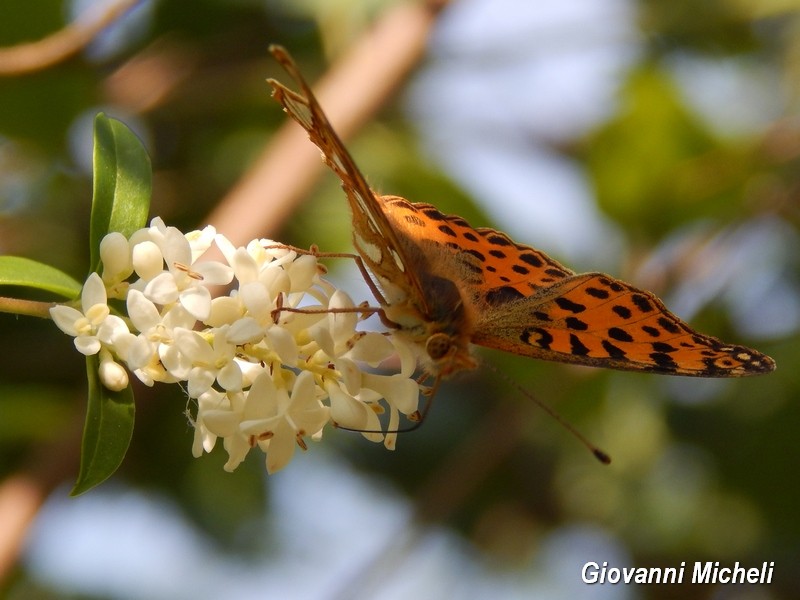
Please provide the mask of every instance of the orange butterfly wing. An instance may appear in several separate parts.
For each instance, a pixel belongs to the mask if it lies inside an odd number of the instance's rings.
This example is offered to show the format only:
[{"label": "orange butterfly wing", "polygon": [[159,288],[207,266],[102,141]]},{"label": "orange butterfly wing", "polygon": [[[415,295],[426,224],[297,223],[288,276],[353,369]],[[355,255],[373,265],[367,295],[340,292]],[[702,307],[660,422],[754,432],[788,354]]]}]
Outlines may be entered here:
[{"label": "orange butterfly wing", "polygon": [[292,91],[273,79],[267,80],[273,88],[273,97],[283,105],[285,111],[307,131],[311,139],[322,151],[324,161],[341,179],[353,215],[353,244],[368,269],[378,280],[382,293],[379,299],[386,318],[413,343],[423,347],[433,362],[425,368],[441,376],[476,366],[469,352],[469,318],[456,283],[448,277],[437,274],[431,265],[431,253],[414,239],[408,237],[395,219],[401,218],[389,203],[398,200],[410,207],[408,202],[394,197],[378,196],[372,191],[343,144],[334,131],[311,90],[287,52],[282,47],[272,46],[269,50],[299,85],[302,94]]},{"label": "orange butterfly wing", "polygon": [[504,234],[488,228],[474,229],[461,217],[444,215],[428,204],[413,204],[398,198],[387,203],[400,208],[407,237],[433,241],[437,247],[427,251],[440,257],[438,261],[450,264],[439,269],[458,274],[464,294],[474,308],[475,319],[470,339],[472,343],[534,358],[599,367],[705,377],[734,377],[770,372],[776,366],[771,358],[746,347],[727,344],[716,338],[698,333],[667,309],[655,295],[601,273],[575,274],[538,250],[515,242]]},{"label": "orange butterfly wing", "polygon": [[[550,286],[562,278],[570,276],[574,273],[539,250],[514,242],[505,234],[489,228],[472,228],[463,218],[453,215],[445,215],[429,204],[413,203],[397,196],[383,196],[385,210],[394,227],[404,233],[404,237],[415,240],[418,245],[432,244],[436,247],[428,251],[428,255],[434,253],[444,261],[454,261],[466,264],[466,270],[474,272],[470,280],[478,281],[481,287],[490,288],[513,287],[523,295],[529,295],[531,291]],[[445,267],[438,270],[451,273],[464,270]]]},{"label": "orange butterfly wing", "polygon": [[576,274],[533,247],[516,243],[501,232],[486,228],[472,228],[462,217],[443,214],[430,204],[412,203],[396,196],[378,196],[373,192],[330,125],[312,93],[286,51],[273,46],[272,53],[300,85],[303,96],[270,79],[274,96],[291,116],[306,129],[329,166],[340,176],[353,213],[354,245],[387,294],[385,312],[414,341],[426,347],[440,376],[476,366],[468,351],[468,342],[535,358],[598,367],[706,377],[734,377],[766,373],[776,368],[773,359],[749,348],[729,344],[697,332],[673,314],[652,294],[600,273]]},{"label": "orange butterfly wing", "polygon": [[272,46],[269,50],[300,86],[302,95],[290,90],[274,79],[267,80],[273,88],[273,96],[283,105],[286,112],[307,131],[313,143],[320,148],[324,161],[340,178],[352,212],[354,225],[353,231],[354,245],[372,273],[379,278],[382,288],[387,291],[394,301],[403,301],[402,294],[411,296],[411,300],[423,314],[430,311],[420,282],[416,275],[417,271],[408,264],[412,261],[402,255],[404,245],[398,238],[397,232],[391,227],[381,202],[368,184],[326,117],[312,92],[287,52],[279,46]]},{"label": "orange butterfly wing", "polygon": [[698,333],[673,314],[652,294],[600,273],[588,273],[567,278],[550,288],[523,299],[505,301],[487,306],[473,338],[474,343],[537,358],[600,367],[702,377],[735,377],[771,372],[775,366],[771,358],[746,347],[727,344],[716,338]]}]

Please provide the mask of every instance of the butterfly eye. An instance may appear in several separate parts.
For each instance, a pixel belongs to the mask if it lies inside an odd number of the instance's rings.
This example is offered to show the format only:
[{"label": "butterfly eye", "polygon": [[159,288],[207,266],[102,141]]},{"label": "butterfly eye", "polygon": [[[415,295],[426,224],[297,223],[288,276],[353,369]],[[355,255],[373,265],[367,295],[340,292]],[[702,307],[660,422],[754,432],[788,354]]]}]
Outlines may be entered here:
[{"label": "butterfly eye", "polygon": [[432,335],[427,339],[425,347],[428,355],[434,360],[438,360],[443,358],[451,351],[452,345],[450,336],[443,333],[437,333]]}]

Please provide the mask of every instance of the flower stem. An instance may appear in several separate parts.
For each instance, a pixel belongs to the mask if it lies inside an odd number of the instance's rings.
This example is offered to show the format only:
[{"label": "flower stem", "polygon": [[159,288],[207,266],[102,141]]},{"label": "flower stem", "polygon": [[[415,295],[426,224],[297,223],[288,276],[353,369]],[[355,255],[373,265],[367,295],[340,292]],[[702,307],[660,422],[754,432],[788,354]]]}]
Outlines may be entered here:
[{"label": "flower stem", "polygon": [[4,297],[0,297],[0,312],[4,312],[9,313],[50,319],[49,309],[57,304],[50,302],[43,302]]}]

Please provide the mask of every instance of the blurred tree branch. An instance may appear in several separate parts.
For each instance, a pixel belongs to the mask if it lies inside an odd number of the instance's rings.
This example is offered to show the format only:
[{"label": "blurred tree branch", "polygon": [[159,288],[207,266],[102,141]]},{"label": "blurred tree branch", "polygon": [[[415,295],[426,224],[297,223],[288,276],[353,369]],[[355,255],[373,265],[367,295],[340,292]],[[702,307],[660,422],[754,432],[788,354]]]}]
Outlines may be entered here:
[{"label": "blurred tree branch", "polygon": [[49,443],[41,445],[32,452],[25,463],[14,473],[0,482],[0,590],[12,574],[29,529],[42,506],[52,491],[64,481],[73,478],[77,470],[81,437],[81,425],[77,418],[75,422],[65,425],[61,437]]},{"label": "blurred tree branch", "polygon": [[92,17],[68,24],[60,30],[40,40],[0,49],[0,76],[16,76],[44,69],[66,60],[93,41],[97,35],[132,8],[139,0],[117,0]]},{"label": "blurred tree branch", "polygon": [[[317,96],[338,133],[343,139],[347,139],[378,110],[422,56],[431,30],[440,11],[448,2],[444,0],[431,0],[424,2],[399,4],[384,12],[376,22],[328,72],[316,85]],[[242,245],[251,239],[275,234],[297,205],[311,189],[323,167],[319,153],[299,126],[287,120],[249,170],[221,201],[205,221],[213,225],[236,245]]]},{"label": "blurred tree branch", "polygon": [[501,402],[495,405],[480,425],[465,433],[462,441],[440,459],[415,496],[414,513],[402,524],[384,547],[375,552],[373,560],[368,561],[340,586],[332,597],[338,600],[373,597],[395,570],[412,555],[416,546],[423,540],[427,525],[446,522],[461,510],[470,498],[490,477],[524,442],[524,424],[532,422],[538,409],[534,404],[516,404]]}]

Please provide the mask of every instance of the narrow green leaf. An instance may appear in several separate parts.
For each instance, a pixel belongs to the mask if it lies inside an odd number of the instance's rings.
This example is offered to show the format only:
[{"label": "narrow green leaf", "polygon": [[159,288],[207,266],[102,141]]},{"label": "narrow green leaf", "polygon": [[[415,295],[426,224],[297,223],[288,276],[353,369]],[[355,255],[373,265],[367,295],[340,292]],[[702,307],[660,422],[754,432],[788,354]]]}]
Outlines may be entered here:
[{"label": "narrow green leaf", "polygon": [[132,435],[134,423],[134,400],[131,386],[119,392],[113,392],[104,387],[98,378],[99,359],[96,355],[87,357],[87,375],[89,391],[89,397],[86,420],[83,434],[80,471],[76,482],[71,492],[73,496],[81,494],[100,484],[113,474],[121,463],[128,449]]},{"label": "narrow green leaf", "polygon": [[53,267],[27,258],[11,256],[0,256],[0,285],[9,285],[33,288],[48,291],[69,299],[75,298],[80,294],[82,287],[80,283],[68,275]]},{"label": "narrow green leaf", "polygon": [[140,140],[121,122],[107,117],[101,113],[95,118],[94,139],[93,170],[94,174],[90,237],[91,268],[96,271],[99,266],[99,243],[106,234],[113,231],[119,232],[127,237],[145,225],[148,216],[152,184],[152,174],[150,160]]}]

